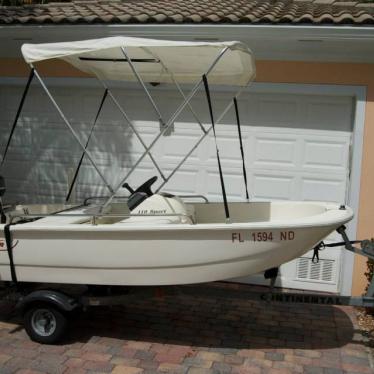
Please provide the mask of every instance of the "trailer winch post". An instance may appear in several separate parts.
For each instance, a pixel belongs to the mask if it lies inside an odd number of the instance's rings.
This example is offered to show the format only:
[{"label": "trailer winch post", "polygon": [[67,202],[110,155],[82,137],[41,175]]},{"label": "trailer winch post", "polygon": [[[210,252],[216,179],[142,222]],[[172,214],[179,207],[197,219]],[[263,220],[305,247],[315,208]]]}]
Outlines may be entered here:
[{"label": "trailer winch post", "polygon": [[[346,249],[356,254],[358,254],[368,258],[374,261],[374,239],[367,240],[363,240],[360,242],[361,248],[354,247],[348,237],[346,233],[346,228],[344,225],[339,227],[336,231],[341,235],[344,241],[345,250]],[[373,275],[369,285],[365,297],[374,299],[374,277]],[[372,306],[374,307],[374,302]]]},{"label": "trailer winch post", "polygon": [[[297,303],[328,305],[341,305],[361,307],[367,307],[374,308],[374,275],[370,281],[366,294],[362,296],[342,296],[334,294],[301,293],[276,291],[274,293],[274,287],[277,275],[276,268],[266,270],[264,274],[265,279],[270,279],[270,286],[268,292],[249,291],[245,293],[245,297],[253,300],[270,302]],[[344,246],[348,251],[361,255],[370,259],[374,260],[374,239],[350,241],[346,232],[346,228],[343,224],[335,230],[343,237],[343,242],[329,243],[319,242],[314,248],[313,263],[316,256],[318,259],[318,251],[323,248]],[[352,244],[360,243],[361,248],[357,248]]]},{"label": "trailer winch post", "polygon": [[374,277],[372,277],[372,279],[368,287],[366,294],[367,297],[370,297],[374,298]]}]

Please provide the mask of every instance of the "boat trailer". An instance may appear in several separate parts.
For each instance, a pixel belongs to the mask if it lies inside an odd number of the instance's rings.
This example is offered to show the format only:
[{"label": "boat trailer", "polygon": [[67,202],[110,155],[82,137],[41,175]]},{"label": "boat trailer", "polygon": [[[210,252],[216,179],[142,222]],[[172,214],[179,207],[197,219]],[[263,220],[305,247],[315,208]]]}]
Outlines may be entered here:
[{"label": "boat trailer", "polygon": [[[126,305],[139,298],[179,295],[186,295],[190,296],[199,295],[220,299],[233,298],[271,303],[294,303],[328,305],[339,305],[374,308],[374,277],[372,278],[365,295],[361,296],[343,296],[327,293],[314,293],[279,291],[274,288],[279,268],[268,269],[264,274],[265,278],[270,280],[270,285],[263,290],[229,290],[216,287],[205,288],[198,285],[140,287],[63,285],[3,282],[0,292],[0,300],[11,303],[14,307],[8,317],[18,314],[22,314],[25,329],[32,340],[45,344],[53,344],[61,340],[67,329],[69,317],[77,310],[85,310],[90,307],[97,306],[103,306]],[[336,230],[343,238],[342,242],[327,244],[320,242],[314,249],[313,262],[317,263],[319,259],[318,252],[326,247],[335,247],[344,245],[346,250],[363,256],[374,261],[374,240],[350,241],[347,235],[345,226],[341,226]],[[353,245],[359,243],[359,247]]]}]

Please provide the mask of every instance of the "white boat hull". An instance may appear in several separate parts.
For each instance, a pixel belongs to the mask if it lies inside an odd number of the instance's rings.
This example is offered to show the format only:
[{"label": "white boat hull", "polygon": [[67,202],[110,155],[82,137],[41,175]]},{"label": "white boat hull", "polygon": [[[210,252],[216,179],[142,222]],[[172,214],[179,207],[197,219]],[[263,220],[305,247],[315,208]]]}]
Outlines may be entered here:
[{"label": "white boat hull", "polygon": [[[351,209],[341,210],[336,207],[311,216],[300,217],[295,213],[283,221],[276,214],[265,221],[222,223],[199,223],[192,225],[175,224],[154,226],[146,225],[123,225],[57,224],[43,223],[43,219],[30,224],[23,224],[12,226],[14,246],[13,253],[18,281],[81,284],[114,285],[158,285],[185,284],[214,281],[244,276],[260,272],[280,265],[302,255],[338,227],[353,218]],[[0,253],[0,281],[11,280],[8,254],[4,245]],[[299,203],[306,207],[312,203]],[[281,206],[287,203],[270,203]],[[251,209],[251,205],[246,205],[246,209]]]}]

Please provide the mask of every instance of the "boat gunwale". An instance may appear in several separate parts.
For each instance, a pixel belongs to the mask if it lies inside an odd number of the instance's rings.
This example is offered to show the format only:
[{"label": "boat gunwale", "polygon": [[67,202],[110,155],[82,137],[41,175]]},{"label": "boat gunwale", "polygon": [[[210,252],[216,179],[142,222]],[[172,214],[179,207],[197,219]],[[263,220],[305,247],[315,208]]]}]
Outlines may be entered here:
[{"label": "boat gunwale", "polygon": [[[282,219],[242,222],[219,222],[195,223],[191,224],[187,223],[159,223],[150,224],[149,222],[129,223],[118,224],[114,223],[95,223],[95,219],[114,217],[123,217],[166,218],[173,216],[183,216],[183,214],[127,214],[93,213],[92,210],[99,207],[95,205],[86,207],[88,213],[84,213],[81,206],[76,207],[78,213],[71,209],[69,213],[35,214],[27,214],[14,216],[14,218],[40,217],[41,219],[19,224],[12,225],[12,231],[23,232],[29,231],[70,232],[104,232],[175,231],[230,230],[258,230],[302,228],[334,226],[343,225],[352,219],[353,215],[353,210],[349,207],[345,205],[343,210],[337,203],[331,202],[309,201],[260,201],[256,202],[230,202],[234,205],[267,204],[275,206],[283,206],[293,205],[318,206],[324,209],[322,212],[301,217]],[[72,222],[58,223],[59,216],[62,220],[68,218],[88,218],[83,222]],[[219,206],[223,204],[219,202],[211,202],[207,203],[191,203],[191,205],[210,206],[215,205]],[[52,222],[42,221],[49,218],[53,218]]]},{"label": "boat gunwale", "polygon": [[198,231],[221,230],[225,231],[240,230],[254,230],[283,229],[316,228],[329,226],[333,225],[338,226],[347,223],[353,216],[353,212],[351,211],[337,219],[329,219],[321,222],[321,215],[318,215],[318,222],[309,222],[303,223],[299,220],[285,222],[277,221],[266,222],[266,221],[246,223],[215,223],[181,224],[138,225],[132,224],[115,225],[107,224],[94,225],[92,224],[70,224],[60,225],[56,224],[44,225],[27,225],[27,223],[20,225],[16,225],[12,227],[12,231],[23,232],[29,231],[70,232],[113,232],[166,231],[189,231],[194,230]]}]

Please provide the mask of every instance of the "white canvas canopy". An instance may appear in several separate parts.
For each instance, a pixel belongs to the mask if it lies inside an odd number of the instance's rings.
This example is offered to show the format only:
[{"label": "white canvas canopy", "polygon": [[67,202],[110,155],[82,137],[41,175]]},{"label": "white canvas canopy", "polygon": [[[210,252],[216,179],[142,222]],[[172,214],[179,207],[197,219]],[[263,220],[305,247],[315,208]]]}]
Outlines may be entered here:
[{"label": "white canvas canopy", "polygon": [[124,37],[110,37],[98,39],[81,41],[37,44],[23,44],[22,53],[26,62],[30,64],[51,59],[62,59],[84,72],[104,80],[115,80],[132,81],[136,79],[122,49],[123,47],[128,57],[132,60],[137,71],[145,82],[172,83],[170,72],[179,83],[196,83],[207,70],[223,49],[228,48],[214,68],[209,74],[209,83],[239,86],[246,86],[255,76],[255,66],[252,54],[247,46],[239,42],[189,42],[171,41]]},{"label": "white canvas canopy", "polygon": [[[212,129],[215,137],[214,126],[220,123],[230,109],[234,106],[239,130],[240,124],[237,98],[243,90],[255,78],[255,67],[253,55],[246,45],[237,41],[212,43],[206,42],[185,42],[122,37],[111,37],[92,40],[38,44],[23,44],[22,51],[24,58],[31,68],[30,73],[7,143],[2,162],[3,163],[31,83],[35,76],[63,121],[83,151],[72,185],[72,187],[85,154],[110,192],[110,196],[101,208],[106,207],[140,163],[146,156],[151,159],[163,181],[160,188],[165,185]],[[87,141],[85,145],[56,101],[34,65],[34,63],[54,59],[60,59],[97,78],[105,90]],[[144,148],[144,152],[114,189],[99,168],[87,147],[103,105],[107,97],[113,102]],[[196,143],[175,167],[169,175],[164,174],[151,152],[152,149],[162,135],[169,135],[176,119],[185,108],[192,112],[203,133]],[[146,144],[136,129],[133,122],[119,102],[106,80],[127,81],[137,81],[141,86],[158,119],[160,131],[150,144]],[[153,83],[174,83],[183,100],[176,108],[172,115],[165,119],[144,82]],[[214,116],[209,88],[210,84],[238,86],[233,98],[219,115]],[[192,98],[203,87],[205,91],[211,122],[208,126],[204,126],[191,105]],[[219,158],[219,153],[217,147],[217,157],[220,173],[220,177],[225,204],[226,215],[228,219],[228,209]],[[180,86],[180,83],[192,84],[192,88],[185,94]]]}]

